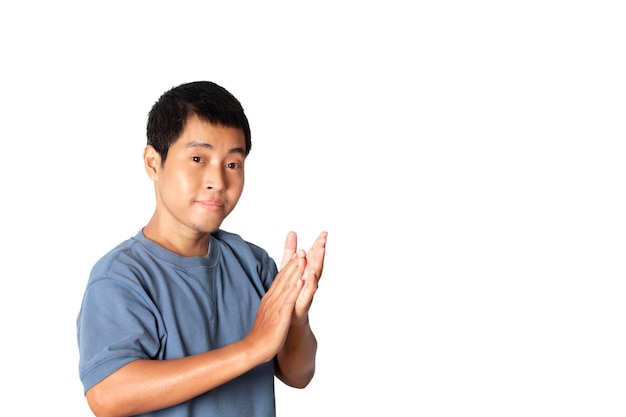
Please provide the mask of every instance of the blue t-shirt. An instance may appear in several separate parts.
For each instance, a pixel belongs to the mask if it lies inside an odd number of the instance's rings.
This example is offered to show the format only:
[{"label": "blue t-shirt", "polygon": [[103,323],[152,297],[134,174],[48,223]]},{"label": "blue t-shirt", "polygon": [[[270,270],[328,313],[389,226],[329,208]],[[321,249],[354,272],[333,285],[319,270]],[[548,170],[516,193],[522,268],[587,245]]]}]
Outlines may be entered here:
[{"label": "blue t-shirt", "polygon": [[[211,235],[208,255],[201,257],[183,257],[167,250],[145,237],[141,231],[109,252],[94,265],[90,275],[77,321],[77,334],[80,357],[79,372],[85,392],[100,381],[125,365],[137,359],[165,360],[179,358],[219,348],[242,339],[251,330],[260,301],[277,274],[276,264],[266,251],[234,234],[219,230]],[[185,403],[145,415],[156,416],[275,416],[274,363],[270,361],[233,380]]]}]

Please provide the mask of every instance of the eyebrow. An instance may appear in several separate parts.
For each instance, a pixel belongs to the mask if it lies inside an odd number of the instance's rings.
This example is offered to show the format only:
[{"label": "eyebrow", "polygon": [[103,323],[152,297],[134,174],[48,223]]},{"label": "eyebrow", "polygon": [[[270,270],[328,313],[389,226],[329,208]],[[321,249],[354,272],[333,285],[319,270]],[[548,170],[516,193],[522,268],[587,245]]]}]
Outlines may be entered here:
[{"label": "eyebrow", "polygon": [[[212,144],[206,142],[198,141],[192,141],[185,146],[189,149],[194,148],[201,148],[212,149],[214,148]],[[228,150],[228,154],[239,153],[245,155],[245,149],[240,147],[235,147]]]}]

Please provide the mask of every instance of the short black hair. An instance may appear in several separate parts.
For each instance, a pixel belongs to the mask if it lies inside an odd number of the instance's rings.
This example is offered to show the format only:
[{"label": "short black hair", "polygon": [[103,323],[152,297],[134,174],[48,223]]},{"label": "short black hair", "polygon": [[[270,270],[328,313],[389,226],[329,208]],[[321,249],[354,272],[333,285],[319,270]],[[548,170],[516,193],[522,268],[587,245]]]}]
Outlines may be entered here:
[{"label": "short black hair", "polygon": [[251,133],[247,117],[241,104],[237,98],[224,88],[212,81],[197,81],[178,85],[163,93],[149,112],[147,124],[147,144],[153,146],[160,156],[163,164],[166,159],[169,148],[181,135],[189,117],[195,114],[202,120],[222,126],[241,129],[245,136],[245,157],[249,154],[251,147]]}]

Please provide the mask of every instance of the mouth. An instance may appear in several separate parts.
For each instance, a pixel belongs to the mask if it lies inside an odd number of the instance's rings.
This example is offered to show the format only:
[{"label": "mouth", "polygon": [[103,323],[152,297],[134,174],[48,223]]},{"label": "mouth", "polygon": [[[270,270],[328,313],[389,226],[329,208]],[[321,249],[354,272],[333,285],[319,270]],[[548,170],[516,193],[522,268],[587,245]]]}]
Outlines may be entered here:
[{"label": "mouth", "polygon": [[217,200],[211,199],[213,200],[207,200],[197,201],[197,204],[203,208],[210,211],[220,211],[224,208],[224,204],[221,200]]}]

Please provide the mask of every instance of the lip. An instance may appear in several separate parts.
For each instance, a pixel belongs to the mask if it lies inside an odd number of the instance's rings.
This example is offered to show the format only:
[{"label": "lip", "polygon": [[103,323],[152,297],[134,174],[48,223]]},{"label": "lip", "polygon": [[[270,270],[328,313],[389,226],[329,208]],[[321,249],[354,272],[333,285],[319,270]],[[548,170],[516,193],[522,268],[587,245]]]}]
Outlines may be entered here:
[{"label": "lip", "polygon": [[224,206],[224,204],[221,200],[213,199],[209,199],[211,200],[207,200],[197,201],[197,204],[201,206],[203,208],[211,211],[215,211],[222,210]]}]

